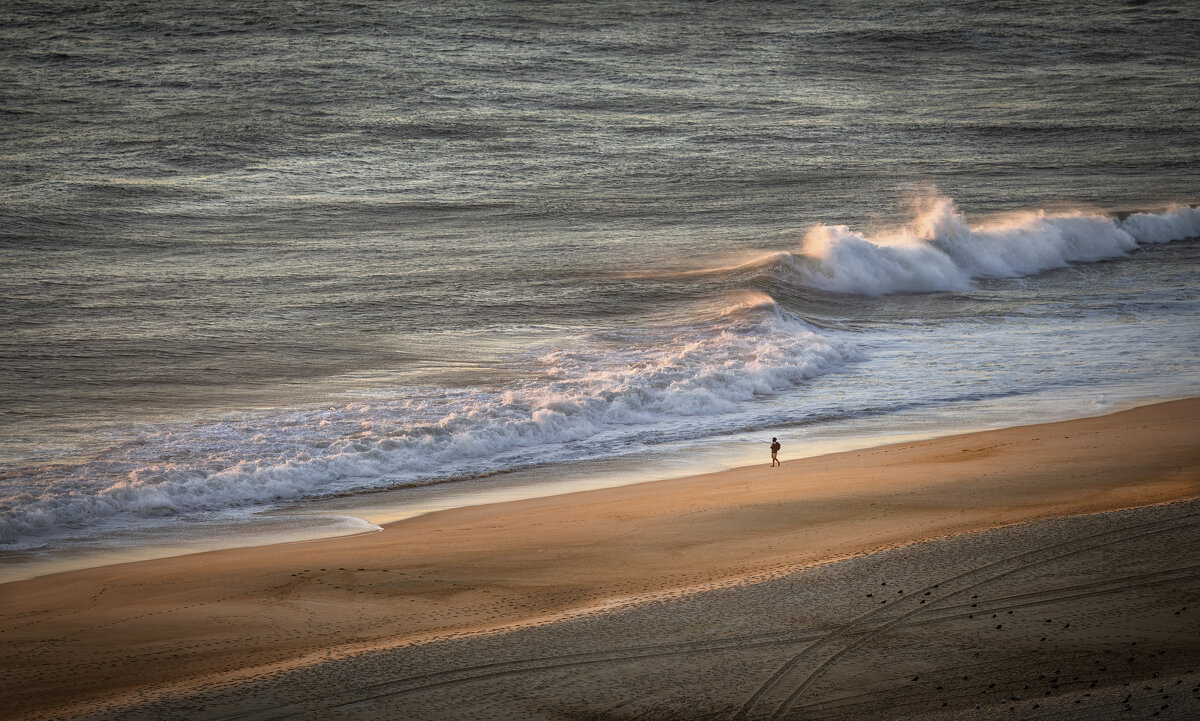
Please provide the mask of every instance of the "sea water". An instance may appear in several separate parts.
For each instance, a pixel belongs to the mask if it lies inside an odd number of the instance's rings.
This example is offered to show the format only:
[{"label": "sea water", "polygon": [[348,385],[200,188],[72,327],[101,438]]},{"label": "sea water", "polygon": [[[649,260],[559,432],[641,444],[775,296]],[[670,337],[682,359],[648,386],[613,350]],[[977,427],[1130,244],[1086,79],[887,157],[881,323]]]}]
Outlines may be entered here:
[{"label": "sea water", "polygon": [[852,3],[423,3],[63,2],[6,2],[0,16],[0,560],[9,578],[119,548],[142,556],[342,532],[436,508],[674,475],[767,459],[765,439],[780,437],[786,458],[896,438],[1080,416],[1200,392],[1199,212],[1200,8],[1187,2]]}]

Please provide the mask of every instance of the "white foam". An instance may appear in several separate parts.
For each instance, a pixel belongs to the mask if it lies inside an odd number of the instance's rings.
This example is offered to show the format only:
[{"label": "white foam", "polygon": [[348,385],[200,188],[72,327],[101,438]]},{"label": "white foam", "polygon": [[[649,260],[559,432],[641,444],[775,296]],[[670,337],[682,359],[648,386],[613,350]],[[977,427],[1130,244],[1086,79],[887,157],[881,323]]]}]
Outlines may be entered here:
[{"label": "white foam", "polygon": [[36,472],[5,487],[13,490],[0,500],[0,541],[10,547],[36,543],[39,537],[77,533],[109,520],[146,519],[246,507],[335,492],[491,472],[552,461],[609,455],[671,436],[692,437],[699,425],[717,425],[748,401],[787,389],[858,357],[852,346],[816,331],[760,295],[737,302],[716,318],[669,330],[631,329],[619,337],[599,338],[582,349],[539,351],[511,362],[537,369],[532,378],[500,390],[404,389],[373,393],[340,406],[207,424],[161,427],[137,444],[62,473]]},{"label": "white foam", "polygon": [[1079,262],[1092,262],[1122,256],[1143,243],[1161,243],[1200,235],[1200,211],[1180,205],[1160,214],[1138,213],[1121,222],[1106,215],[1082,213],[1026,213],[989,225],[970,227],[949,198],[938,197],[927,203],[927,208],[911,225],[894,231],[867,235],[842,225],[812,227],[805,237],[801,255],[788,257],[787,264],[805,286],[838,293],[877,295],[969,289],[976,280],[1022,277]]},{"label": "white foam", "polygon": [[1129,216],[1121,223],[1121,227],[1142,243],[1157,244],[1185,238],[1200,237],[1200,209],[1184,206],[1175,206],[1162,214],[1138,213]]}]

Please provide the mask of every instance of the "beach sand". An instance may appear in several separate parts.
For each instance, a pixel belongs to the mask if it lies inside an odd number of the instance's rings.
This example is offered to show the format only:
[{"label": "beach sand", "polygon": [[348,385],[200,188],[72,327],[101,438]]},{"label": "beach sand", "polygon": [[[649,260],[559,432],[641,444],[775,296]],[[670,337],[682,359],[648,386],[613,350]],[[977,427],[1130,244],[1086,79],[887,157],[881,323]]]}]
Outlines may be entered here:
[{"label": "beach sand", "polygon": [[343,718],[692,719],[729,718],[1152,718],[1200,718],[1200,477],[1200,399],[1144,407],[1102,417],[941,438],[665,481],[434,513],[361,536],[208,553],[77,571],[0,585],[0,716],[7,718]]}]

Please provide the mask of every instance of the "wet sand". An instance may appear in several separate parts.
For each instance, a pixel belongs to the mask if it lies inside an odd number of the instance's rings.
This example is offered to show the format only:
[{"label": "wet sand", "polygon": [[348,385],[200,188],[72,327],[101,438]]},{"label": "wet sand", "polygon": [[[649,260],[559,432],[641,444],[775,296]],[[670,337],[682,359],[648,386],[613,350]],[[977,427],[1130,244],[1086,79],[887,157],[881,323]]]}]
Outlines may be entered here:
[{"label": "wet sand", "polygon": [[758,718],[1037,718],[1191,718],[1200,714],[1200,502],[1200,399],[1153,405],[1103,417],[956,436],[645,484],[434,513],[361,536],[210,553],[92,569],[0,585],[0,716],[18,718]]}]

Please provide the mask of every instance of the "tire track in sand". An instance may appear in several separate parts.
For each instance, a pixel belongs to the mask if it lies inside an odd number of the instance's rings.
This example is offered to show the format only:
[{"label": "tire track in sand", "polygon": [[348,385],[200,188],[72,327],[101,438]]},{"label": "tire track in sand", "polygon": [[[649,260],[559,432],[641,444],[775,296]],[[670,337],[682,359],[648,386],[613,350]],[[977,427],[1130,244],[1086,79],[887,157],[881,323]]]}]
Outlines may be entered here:
[{"label": "tire track in sand", "polygon": [[[1188,514],[1181,517],[1136,524],[1034,549],[976,567],[919,589],[902,600],[863,614],[799,652],[787,661],[758,688],[732,717],[734,721],[749,719],[757,706],[771,705],[775,709],[763,717],[773,719],[782,719],[805,692],[834,664],[853,649],[933,607],[919,602],[925,593],[940,592],[933,600],[945,602],[984,584],[1040,564],[1079,554],[1107,545],[1193,526],[1194,522],[1179,522],[1185,519],[1193,519],[1200,514]],[[814,656],[825,658],[814,667],[805,667],[803,662]],[[911,605],[909,610],[896,614],[896,608]],[[793,689],[780,699],[784,687]]]},{"label": "tire track in sand", "polygon": [[328,710],[433,688],[487,680],[526,673],[622,662],[650,658],[803,643],[820,638],[820,634],[796,635],[786,632],[730,637],[705,641],[671,643],[548,656],[459,667],[378,682],[343,692],[338,700],[331,700],[328,694],[283,706],[271,707],[219,717],[216,721],[274,721],[302,714]]},{"label": "tire track in sand", "polygon": [[[1004,610],[1033,607],[1065,601],[1104,595],[1142,587],[1153,586],[1166,582],[1185,581],[1200,577],[1200,564],[1106,580],[1105,581],[1058,587],[1041,591],[994,598],[989,600],[985,606],[971,610],[964,604],[940,608],[931,606],[924,616],[932,616],[907,624],[911,626],[930,625],[963,618],[976,614],[997,613]],[[937,615],[938,610],[945,612]]]}]

